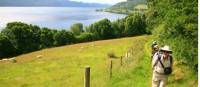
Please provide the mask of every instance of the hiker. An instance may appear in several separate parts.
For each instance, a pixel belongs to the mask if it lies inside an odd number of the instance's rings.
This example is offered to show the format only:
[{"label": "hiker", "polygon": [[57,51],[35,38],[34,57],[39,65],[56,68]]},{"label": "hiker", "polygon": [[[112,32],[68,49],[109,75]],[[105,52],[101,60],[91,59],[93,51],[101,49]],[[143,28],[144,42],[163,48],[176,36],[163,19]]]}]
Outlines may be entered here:
[{"label": "hiker", "polygon": [[151,46],[152,52],[151,57],[151,61],[153,57],[153,56],[159,49],[159,48],[156,41],[154,41]]},{"label": "hiker", "polygon": [[155,41],[154,40],[151,46],[152,50],[154,46],[157,45],[157,42]]},{"label": "hiker", "polygon": [[152,47],[152,50],[151,61],[155,53],[159,51],[159,46],[158,45],[154,45],[153,49]]},{"label": "hiker", "polygon": [[168,81],[168,77],[172,72],[172,65],[173,61],[172,63],[173,60],[171,54],[172,54],[172,50],[170,50],[169,46],[165,46],[161,48],[160,51],[162,52],[158,52],[153,56],[152,67],[153,71],[152,82],[152,87],[164,87],[166,86]]}]

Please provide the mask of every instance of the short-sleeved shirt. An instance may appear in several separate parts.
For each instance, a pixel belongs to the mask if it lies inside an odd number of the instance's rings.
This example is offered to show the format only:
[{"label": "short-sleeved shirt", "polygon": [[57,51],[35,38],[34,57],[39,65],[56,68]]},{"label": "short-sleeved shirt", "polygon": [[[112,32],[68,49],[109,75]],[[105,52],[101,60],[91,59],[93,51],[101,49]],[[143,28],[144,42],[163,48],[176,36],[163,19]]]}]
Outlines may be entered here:
[{"label": "short-sleeved shirt", "polygon": [[[155,71],[159,73],[164,73],[164,69],[161,64],[158,60],[158,54],[159,53],[155,53],[153,57],[152,65],[153,71]],[[161,57],[160,59],[164,66],[165,67],[170,67],[171,66],[170,57],[164,60],[163,57],[164,55],[163,54],[159,54]],[[154,65],[156,62],[157,60],[158,62],[157,63],[154,67]]]}]

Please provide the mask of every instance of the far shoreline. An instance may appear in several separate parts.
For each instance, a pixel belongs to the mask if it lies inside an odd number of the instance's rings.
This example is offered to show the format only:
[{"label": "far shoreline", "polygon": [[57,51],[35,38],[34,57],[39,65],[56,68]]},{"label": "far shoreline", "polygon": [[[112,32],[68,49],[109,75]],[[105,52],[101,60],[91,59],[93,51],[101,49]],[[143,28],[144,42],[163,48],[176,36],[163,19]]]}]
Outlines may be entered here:
[{"label": "far shoreline", "polygon": [[[13,20],[12,16],[8,16],[8,18],[4,18],[4,20],[12,20],[10,21],[3,21],[6,23],[1,23],[0,27],[1,29],[1,30],[5,28],[6,24],[12,22],[21,22],[34,25],[37,25],[41,27],[45,27],[58,30],[67,29],[69,29],[71,25],[73,25],[75,23],[81,23],[85,26],[89,26],[89,25],[99,21],[100,20],[104,18],[108,18],[110,21],[114,21],[119,19],[124,18],[128,15],[126,14],[115,13],[109,12],[105,12],[106,15],[105,16],[101,16],[101,18],[98,18],[99,16],[98,17],[93,19],[92,18],[85,20],[79,19],[71,20],[73,19],[67,20],[64,21],[64,22],[61,20],[61,24],[59,24],[60,21],[56,22],[52,22],[48,24],[49,21],[45,22],[42,20],[43,21],[38,20],[38,22],[29,22],[32,20],[25,19],[15,20],[15,19]],[[27,11],[26,8],[28,9],[29,8],[33,9],[35,8],[37,9],[42,8],[46,9],[45,8],[49,9],[54,8],[62,9],[62,10],[57,10],[61,13],[58,14],[62,14],[63,10],[62,12],[63,9],[61,8],[72,8],[78,9],[83,7],[17,7],[16,8],[16,10],[17,8],[21,9],[25,9]],[[91,8],[93,12],[93,11],[95,12],[94,16],[97,13],[97,15],[101,15],[104,14],[102,10],[101,12],[103,13],[100,13],[95,10],[99,9],[103,9],[105,8],[96,7],[85,7],[82,9],[86,8],[90,9]],[[6,12],[9,11],[7,14],[11,14],[12,10],[11,11],[8,10],[14,8],[16,7],[12,7],[0,7],[2,10],[3,8],[2,12],[4,9]],[[69,16],[71,17],[70,15],[63,15],[66,16],[66,17]],[[28,19],[33,18],[31,17],[27,17]],[[52,17],[51,14],[49,15],[46,16],[48,16]],[[40,14],[42,15],[46,15],[46,14]],[[83,14],[82,19],[83,17],[85,18]],[[42,18],[40,19],[44,19],[46,18]],[[82,14],[78,15],[81,16],[81,15]],[[88,16],[88,17],[90,16],[89,14]],[[41,11],[43,11],[42,9]],[[25,12],[27,13],[29,12]],[[37,14],[37,12],[35,13]],[[87,14],[86,12],[85,14]],[[91,13],[89,13],[90,15]],[[92,13],[92,15],[94,14]],[[13,15],[15,15],[14,13]],[[35,16],[34,14],[33,16]],[[39,15],[35,15],[37,16]],[[60,18],[59,16],[58,18]]]},{"label": "far shoreline", "polygon": [[126,12],[116,11],[114,11],[103,9],[97,9],[94,11],[101,12],[105,12],[118,14],[128,15],[130,13]]}]

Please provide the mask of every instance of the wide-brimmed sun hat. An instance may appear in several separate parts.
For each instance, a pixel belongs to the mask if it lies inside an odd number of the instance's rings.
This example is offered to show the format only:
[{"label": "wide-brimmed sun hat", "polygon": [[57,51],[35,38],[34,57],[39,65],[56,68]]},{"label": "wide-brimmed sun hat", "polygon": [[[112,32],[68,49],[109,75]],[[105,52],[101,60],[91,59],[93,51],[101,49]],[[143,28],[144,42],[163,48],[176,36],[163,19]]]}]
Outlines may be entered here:
[{"label": "wide-brimmed sun hat", "polygon": [[159,50],[164,51],[166,51],[172,53],[172,51],[169,46],[166,45]]}]

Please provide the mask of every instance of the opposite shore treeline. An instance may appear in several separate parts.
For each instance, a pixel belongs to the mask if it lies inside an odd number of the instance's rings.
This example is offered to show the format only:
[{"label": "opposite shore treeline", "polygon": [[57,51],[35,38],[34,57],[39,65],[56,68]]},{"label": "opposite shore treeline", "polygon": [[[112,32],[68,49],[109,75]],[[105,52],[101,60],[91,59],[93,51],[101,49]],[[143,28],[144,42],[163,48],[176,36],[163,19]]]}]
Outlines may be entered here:
[{"label": "opposite shore treeline", "polygon": [[16,22],[8,23],[5,29],[2,30],[0,34],[0,59],[8,57],[11,57],[35,51],[46,48],[65,45],[91,41],[109,39],[138,35],[147,33],[146,29],[145,16],[142,14],[138,13],[134,13],[122,19],[118,19],[117,21],[111,22],[107,19],[103,19],[86,27],[87,28],[83,28],[83,26],[81,23],[77,23],[71,26],[70,30],[57,30],[46,28],[41,28],[35,25],[28,24],[20,22]]}]

